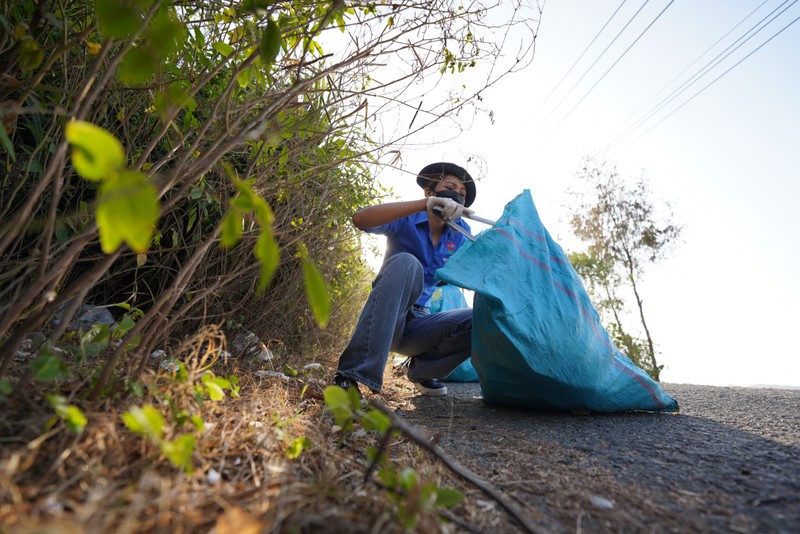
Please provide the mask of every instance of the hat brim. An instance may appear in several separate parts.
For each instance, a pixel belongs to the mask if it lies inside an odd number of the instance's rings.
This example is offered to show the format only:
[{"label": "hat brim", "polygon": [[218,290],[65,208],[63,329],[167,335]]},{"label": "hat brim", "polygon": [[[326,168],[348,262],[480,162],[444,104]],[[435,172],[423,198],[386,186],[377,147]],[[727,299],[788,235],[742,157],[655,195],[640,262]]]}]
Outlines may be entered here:
[{"label": "hat brim", "polygon": [[429,188],[431,180],[435,180],[447,175],[455,176],[463,181],[466,190],[465,201],[465,207],[471,206],[475,199],[476,195],[476,188],[474,180],[468,172],[463,168],[455,164],[446,162],[438,162],[425,166],[418,174],[416,180],[419,186],[423,188]]}]

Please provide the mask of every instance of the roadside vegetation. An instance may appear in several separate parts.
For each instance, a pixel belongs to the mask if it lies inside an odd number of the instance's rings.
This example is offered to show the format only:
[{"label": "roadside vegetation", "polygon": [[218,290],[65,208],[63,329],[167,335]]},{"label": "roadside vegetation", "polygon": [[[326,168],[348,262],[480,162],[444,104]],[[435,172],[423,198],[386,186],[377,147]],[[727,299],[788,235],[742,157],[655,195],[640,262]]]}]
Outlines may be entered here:
[{"label": "roadside vegetation", "polygon": [[[324,390],[337,354],[348,337],[371,278],[349,218],[353,211],[390,193],[375,186],[378,169],[395,167],[404,142],[433,123],[480,111],[480,91],[530,61],[536,24],[513,3],[289,1],[13,0],[0,7],[0,225],[0,441],[0,527],[1,531],[186,532],[216,528],[216,532],[405,530],[438,531],[459,520],[476,521],[466,487],[392,425],[390,416]],[[490,73],[478,86],[461,83],[458,76],[486,64]],[[508,28],[529,28],[528,41],[504,48]],[[453,87],[434,99],[431,86]]]},{"label": "roadside vegetation", "polygon": [[573,192],[577,201],[569,207],[570,225],[575,235],[588,246],[586,252],[573,252],[568,255],[570,262],[581,276],[610,336],[624,354],[658,382],[663,365],[657,362],[657,350],[645,314],[644,298],[640,286],[647,268],[663,260],[679,242],[682,228],[673,218],[668,205],[655,205],[646,176],[631,181],[620,175],[614,166],[604,161],[586,159],[578,175],[583,187]]}]

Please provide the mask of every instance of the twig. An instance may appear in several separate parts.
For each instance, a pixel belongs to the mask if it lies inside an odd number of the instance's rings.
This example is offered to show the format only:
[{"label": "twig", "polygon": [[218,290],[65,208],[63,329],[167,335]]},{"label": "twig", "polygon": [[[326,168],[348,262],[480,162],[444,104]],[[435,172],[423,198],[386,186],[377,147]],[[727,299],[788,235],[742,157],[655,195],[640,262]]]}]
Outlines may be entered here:
[{"label": "twig", "polygon": [[519,509],[502,497],[499,491],[472,472],[460,466],[453,460],[446,455],[442,449],[423,436],[412,426],[392,412],[389,408],[373,400],[372,404],[391,419],[392,427],[401,431],[440,461],[449,469],[466,481],[472,484],[496,501],[503,508],[522,526],[525,532],[540,534],[547,532],[542,528],[533,524],[525,517]]}]

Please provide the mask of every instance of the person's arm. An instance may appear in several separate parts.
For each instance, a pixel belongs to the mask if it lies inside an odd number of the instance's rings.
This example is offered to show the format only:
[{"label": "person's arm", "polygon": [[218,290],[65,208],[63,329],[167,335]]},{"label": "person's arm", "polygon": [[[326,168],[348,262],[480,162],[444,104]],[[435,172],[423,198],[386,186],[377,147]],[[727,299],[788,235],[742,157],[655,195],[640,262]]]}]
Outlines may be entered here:
[{"label": "person's arm", "polygon": [[426,211],[427,207],[427,198],[417,200],[386,203],[363,208],[354,213],[352,217],[352,221],[355,226],[362,230],[370,229],[378,227],[398,219],[417,213]]}]

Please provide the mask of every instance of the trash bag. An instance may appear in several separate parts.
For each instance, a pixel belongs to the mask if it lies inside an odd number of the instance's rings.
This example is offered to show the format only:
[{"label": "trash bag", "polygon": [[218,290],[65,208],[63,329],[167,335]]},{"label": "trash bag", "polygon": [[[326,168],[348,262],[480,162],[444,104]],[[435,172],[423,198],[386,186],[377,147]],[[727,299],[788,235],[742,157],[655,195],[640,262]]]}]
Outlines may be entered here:
[{"label": "trash bag", "polygon": [[440,282],[437,286],[429,300],[427,306],[429,309],[430,313],[434,313],[456,309],[460,309],[470,307],[461,289],[451,284]]},{"label": "trash bag", "polygon": [[675,412],[679,405],[645,372],[619,351],[608,335],[578,276],[559,245],[553,241],[539,217],[529,191],[525,191],[506,206],[504,213],[491,230],[481,233],[477,240],[463,245],[436,274],[438,279],[474,291],[473,307],[472,362],[477,372],[485,400],[493,403],[544,410],[609,412],[622,411]]},{"label": "trash bag", "polygon": [[[455,309],[468,308],[469,305],[461,289],[453,285],[442,282],[437,287],[428,302],[428,306],[431,313],[446,311]],[[468,358],[449,374],[444,380],[450,382],[478,382],[478,376],[471,362],[471,358]]]}]

